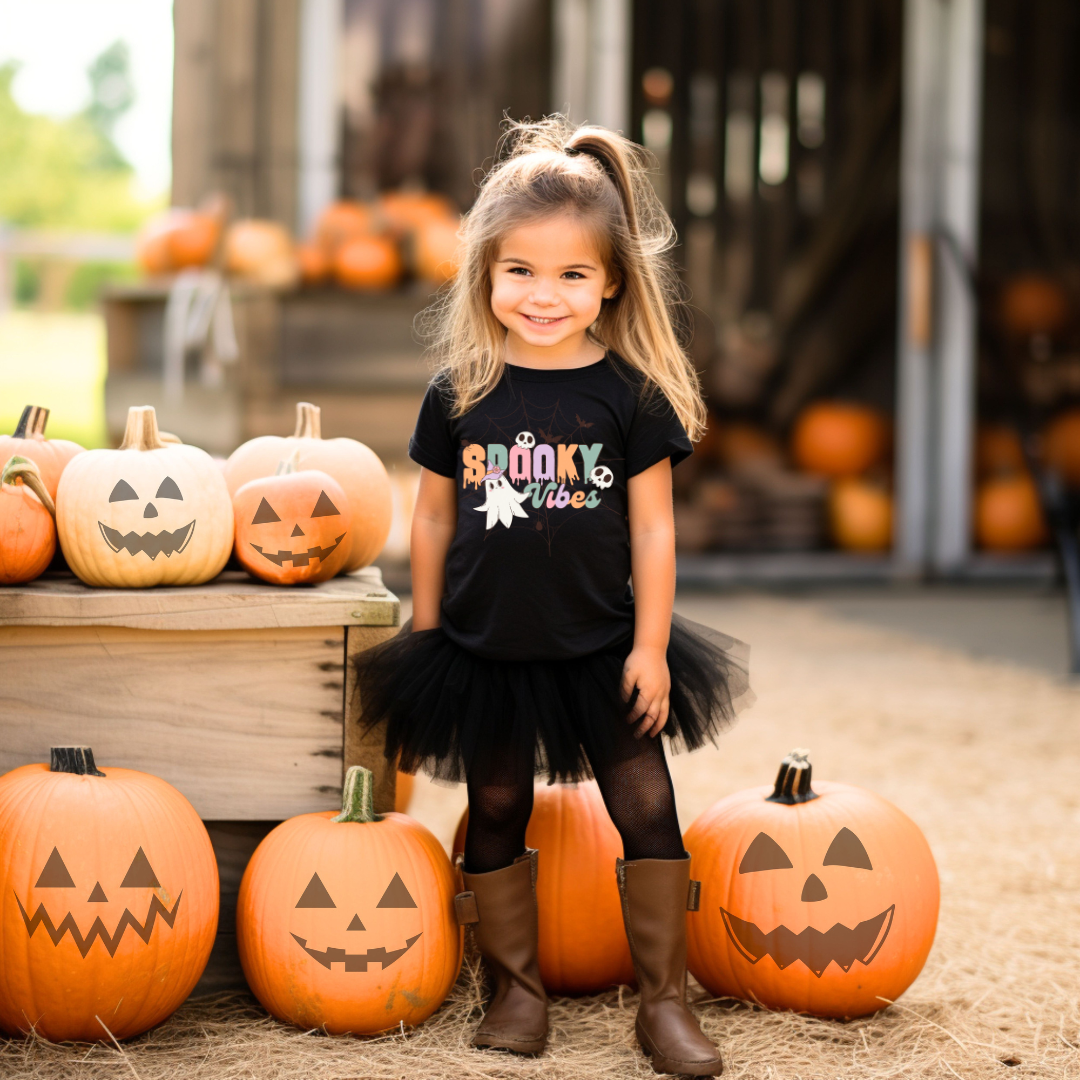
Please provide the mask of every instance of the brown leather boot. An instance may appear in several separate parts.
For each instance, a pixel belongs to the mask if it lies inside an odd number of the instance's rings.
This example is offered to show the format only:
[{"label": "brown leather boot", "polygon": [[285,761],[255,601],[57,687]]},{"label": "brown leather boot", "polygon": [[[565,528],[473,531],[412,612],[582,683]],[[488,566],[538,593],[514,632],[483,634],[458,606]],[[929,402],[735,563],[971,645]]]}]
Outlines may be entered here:
[{"label": "brown leather boot", "polygon": [[548,1032],[547,997],[540,978],[537,956],[538,918],[535,890],[538,851],[528,848],[511,866],[493,872],[478,874],[462,873],[466,890],[454,899],[459,921],[464,925],[475,924],[474,940],[495,979],[495,991],[479,1028],[472,1040],[472,1046],[503,1049],[523,1054],[538,1054],[545,1048]]},{"label": "brown leather boot", "polygon": [[631,862],[617,859],[617,875],[626,931],[640,991],[636,1028],[637,1038],[656,1072],[698,1076],[716,1076],[722,1072],[722,1062],[716,1045],[704,1035],[686,1003],[686,912],[689,906],[696,909],[696,890],[691,904],[690,857],[679,860],[644,859]]}]

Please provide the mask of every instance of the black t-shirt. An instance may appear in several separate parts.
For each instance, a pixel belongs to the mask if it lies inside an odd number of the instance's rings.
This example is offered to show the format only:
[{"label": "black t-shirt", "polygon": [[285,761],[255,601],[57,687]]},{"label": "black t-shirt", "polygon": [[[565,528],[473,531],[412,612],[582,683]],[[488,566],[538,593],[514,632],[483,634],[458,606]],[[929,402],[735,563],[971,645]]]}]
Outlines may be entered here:
[{"label": "black t-shirt", "polygon": [[632,631],[634,607],[629,582],[631,568],[626,481],[668,456],[675,465],[692,453],[692,444],[666,398],[658,390],[642,399],[643,377],[613,354],[591,365],[570,370],[532,369],[509,364],[496,388],[461,418],[449,419],[452,398],[445,377],[434,380],[428,389],[409,448],[410,457],[424,467],[456,481],[458,496],[457,530],[447,557],[440,626],[453,641],[481,656],[505,661],[574,658],[613,645]]}]

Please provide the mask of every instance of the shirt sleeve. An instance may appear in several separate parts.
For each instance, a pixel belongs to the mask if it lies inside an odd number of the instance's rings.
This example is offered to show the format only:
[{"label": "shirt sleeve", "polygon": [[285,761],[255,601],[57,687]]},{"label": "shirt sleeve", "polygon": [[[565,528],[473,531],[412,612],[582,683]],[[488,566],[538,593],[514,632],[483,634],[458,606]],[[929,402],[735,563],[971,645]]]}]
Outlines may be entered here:
[{"label": "shirt sleeve", "polygon": [[657,390],[643,399],[639,397],[629,434],[626,452],[626,473],[627,479],[646,470],[666,457],[670,457],[672,468],[693,453],[693,446],[667,398]]},{"label": "shirt sleeve", "polygon": [[422,403],[416,425],[408,447],[409,457],[423,467],[451,479],[456,478],[456,448],[452,437],[450,420],[447,414],[447,388],[441,380],[436,379],[430,383]]}]

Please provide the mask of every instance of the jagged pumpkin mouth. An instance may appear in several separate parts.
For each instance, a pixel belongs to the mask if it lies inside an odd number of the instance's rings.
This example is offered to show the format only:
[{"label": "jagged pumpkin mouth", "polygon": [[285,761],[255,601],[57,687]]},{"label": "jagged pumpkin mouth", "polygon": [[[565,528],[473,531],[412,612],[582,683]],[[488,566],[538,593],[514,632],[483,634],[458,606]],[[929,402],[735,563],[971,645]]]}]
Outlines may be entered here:
[{"label": "jagged pumpkin mouth", "polygon": [[163,554],[168,558],[174,553],[181,553],[190,541],[194,531],[195,521],[193,520],[186,525],[173,531],[163,531],[155,534],[147,533],[139,535],[134,532],[122,534],[117,530],[98,522],[101,533],[107,544],[116,554],[126,549],[132,557],[141,552],[147,555],[153,561],[158,554]]},{"label": "jagged pumpkin mouth", "polygon": [[297,553],[279,550],[275,553],[264,551],[262,547],[253,543],[250,546],[265,558],[282,568],[285,562],[291,561],[294,567],[308,566],[312,560],[317,559],[324,561],[330,557],[339,545],[345,534],[341,534],[330,547],[313,546],[302,552]]},{"label": "jagged pumpkin mouth", "polygon": [[756,924],[740,919],[721,907],[724,925],[733,944],[750,964],[755,964],[766,955],[770,956],[781,970],[800,960],[819,979],[829,964],[835,962],[846,974],[856,961],[868,966],[880,950],[891,928],[895,909],[893,905],[876,916],[859,923],[853,930],[839,923],[824,933],[810,926],[797,933],[782,925],[765,934]]},{"label": "jagged pumpkin mouth", "polygon": [[148,945],[158,916],[171,929],[174,924],[182,896],[182,891],[170,911],[156,895],[152,897],[145,923],[141,923],[128,909],[124,910],[113,934],[109,933],[100,916],[95,919],[88,933],[84,937],[71,913],[67,914],[58,926],[54,925],[44,905],[40,904],[32,917],[28,915],[17,895],[16,899],[29,937],[33,937],[40,924],[56,947],[69,932],[83,958],[87,956],[96,939],[100,939],[111,957],[114,957],[128,927]]},{"label": "jagged pumpkin mouth", "polygon": [[379,962],[384,971],[408,952],[423,932],[407,939],[404,947],[396,950],[388,951],[383,947],[377,947],[362,953],[349,953],[345,949],[332,947],[319,951],[308,947],[307,940],[295,934],[290,934],[301,948],[313,959],[329,971],[334,963],[343,963],[345,972],[366,972],[369,963]]}]

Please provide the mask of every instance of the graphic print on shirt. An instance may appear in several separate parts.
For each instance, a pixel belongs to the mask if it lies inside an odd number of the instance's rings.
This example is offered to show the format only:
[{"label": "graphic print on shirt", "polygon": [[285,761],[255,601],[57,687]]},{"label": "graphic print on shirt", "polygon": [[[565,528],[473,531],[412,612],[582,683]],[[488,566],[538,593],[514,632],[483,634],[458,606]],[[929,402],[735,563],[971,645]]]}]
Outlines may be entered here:
[{"label": "graphic print on shirt", "polygon": [[[485,501],[472,509],[487,513],[486,529],[491,529],[497,521],[509,528],[514,517],[529,517],[522,505],[529,499],[535,509],[593,509],[600,505],[599,489],[608,489],[615,477],[609,467],[595,464],[603,448],[603,443],[584,444],[559,442],[538,442],[530,431],[518,432],[512,446],[501,443],[469,444],[462,449],[463,488],[484,486]],[[512,485],[516,482],[524,482],[526,486],[519,493]],[[581,458],[580,471],[575,455]],[[543,431],[550,438],[558,438]]]}]

